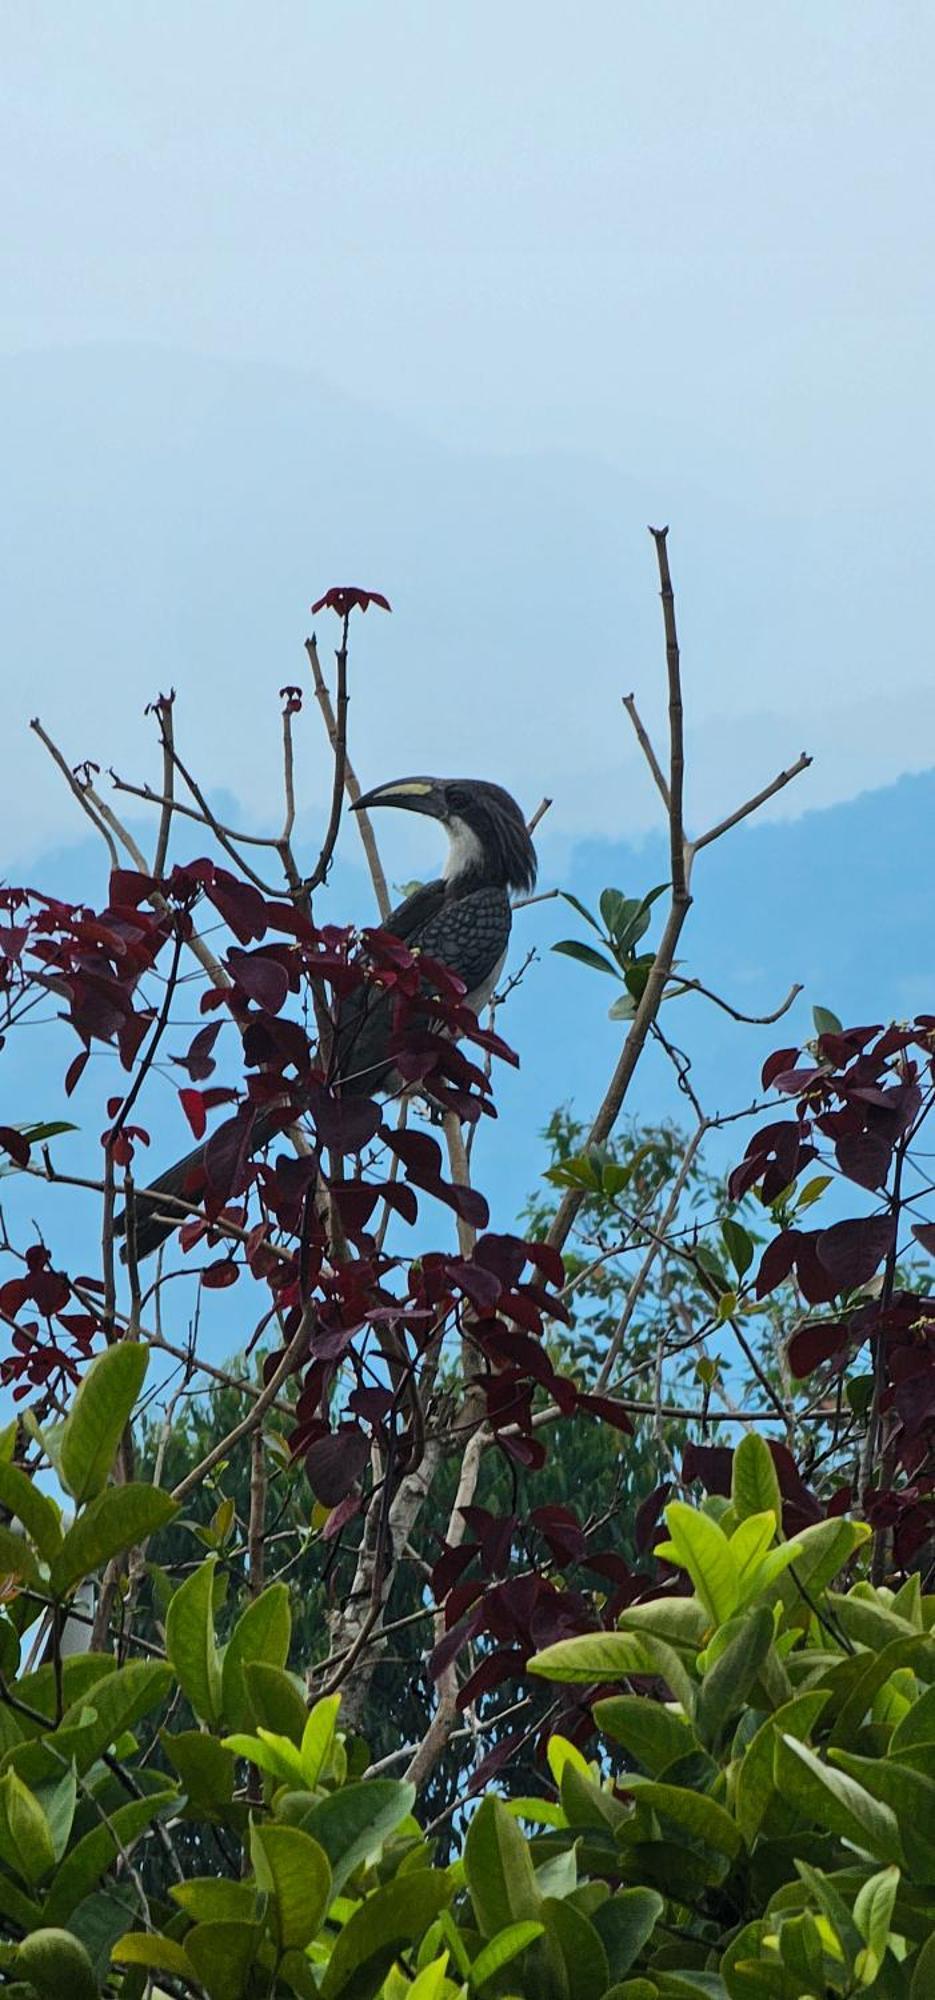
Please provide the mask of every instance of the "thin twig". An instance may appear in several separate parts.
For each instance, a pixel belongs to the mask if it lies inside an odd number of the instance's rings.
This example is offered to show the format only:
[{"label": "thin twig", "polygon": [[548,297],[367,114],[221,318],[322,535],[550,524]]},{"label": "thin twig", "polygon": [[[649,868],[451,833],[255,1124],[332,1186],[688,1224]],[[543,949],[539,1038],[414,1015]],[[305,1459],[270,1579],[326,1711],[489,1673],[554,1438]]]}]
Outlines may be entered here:
[{"label": "thin twig", "polygon": [[[371,819],[365,810],[355,812],[355,818],[368,866],[381,919],[384,923],[391,911],[391,901]],[[337,723],[328,688],[321,669],[314,633],[305,643],[313,680],[314,690],[325,724],[332,750],[337,751]],[[348,798],[355,805],[363,794],[349,757],[345,744],[344,765],[344,781]]]},{"label": "thin twig", "polygon": [[755,811],[810,766],[813,760],[808,753],[802,752],[793,765],[782,771],[763,789],[714,826],[691,843],[693,855],[715,841]]},{"label": "thin twig", "polygon": [[622,697],[623,705],[630,719],[667,814],[670,808],[669,788],[647,731],[638,712],[633,692]]}]

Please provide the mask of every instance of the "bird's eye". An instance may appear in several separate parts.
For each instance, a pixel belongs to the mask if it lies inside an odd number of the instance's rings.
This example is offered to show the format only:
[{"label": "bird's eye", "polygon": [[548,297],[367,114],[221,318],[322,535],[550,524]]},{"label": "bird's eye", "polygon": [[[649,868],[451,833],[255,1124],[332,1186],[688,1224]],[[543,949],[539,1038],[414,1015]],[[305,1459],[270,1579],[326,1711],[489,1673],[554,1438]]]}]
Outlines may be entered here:
[{"label": "bird's eye", "polygon": [[447,801],[450,808],[460,812],[468,803],[468,797],[463,787],[455,785],[448,788],[447,793]]}]

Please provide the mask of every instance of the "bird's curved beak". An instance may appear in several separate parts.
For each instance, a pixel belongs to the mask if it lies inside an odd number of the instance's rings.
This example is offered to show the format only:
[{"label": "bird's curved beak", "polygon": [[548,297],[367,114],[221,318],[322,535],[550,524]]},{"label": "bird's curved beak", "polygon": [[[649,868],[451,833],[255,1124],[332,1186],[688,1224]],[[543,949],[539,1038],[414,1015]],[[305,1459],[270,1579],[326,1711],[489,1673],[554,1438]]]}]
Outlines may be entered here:
[{"label": "bird's curved beak", "polygon": [[444,815],[444,802],[440,788],[434,780],[424,777],[415,777],[397,780],[377,786],[354,802],[350,810],[358,811],[379,806],[390,806],[421,813],[438,818]]}]

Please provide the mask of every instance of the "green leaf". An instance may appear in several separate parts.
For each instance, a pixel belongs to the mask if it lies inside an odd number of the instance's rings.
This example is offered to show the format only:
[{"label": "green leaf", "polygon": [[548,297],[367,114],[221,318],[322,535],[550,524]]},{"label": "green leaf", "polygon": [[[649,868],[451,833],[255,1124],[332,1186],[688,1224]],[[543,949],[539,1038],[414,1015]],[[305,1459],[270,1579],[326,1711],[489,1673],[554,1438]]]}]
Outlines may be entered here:
[{"label": "green leaf", "polygon": [[154,1820],[178,1805],[177,1792],[164,1790],[140,1799],[133,1799],[110,1813],[106,1821],[93,1827],[66,1855],[52,1879],[45,1907],[46,1918],[54,1922],[66,1922],[77,1905],[94,1889],[114,1859],[129,1849]]},{"label": "green leaf", "polygon": [[352,1977],[372,1960],[387,1970],[400,1949],[420,1940],[450,1899],[453,1891],[452,1881],[440,1870],[418,1869],[372,1892],[354,1911],[335,1942],[321,1986],[322,2000],[338,2000],[338,1996],[352,1994]]},{"label": "green leaf", "polygon": [[660,1776],[667,1766],[698,1747],[695,1734],[686,1720],[661,1703],[636,1694],[603,1698],[594,1705],[594,1717],[600,1729],[613,1740],[619,1743],[644,1766],[650,1776]]},{"label": "green leaf", "polygon": [[777,1786],[783,1796],[834,1835],[849,1842],[878,1861],[904,1863],[896,1816],[846,1773],[825,1765],[815,1753],[787,1734],[777,1737],[775,1774]]},{"label": "green leaf", "polygon": [[253,1882],[234,1880],[219,1876],[201,1876],[170,1885],[169,1892],[173,1899],[195,1921],[254,1921],[257,1909],[257,1889]]},{"label": "green leaf", "polygon": [[36,1559],[28,1542],[4,1524],[0,1522],[0,1578],[11,1577],[35,1588],[40,1588],[40,1577]]},{"label": "green leaf", "polygon": [[777,1524],[782,1520],[782,1500],[773,1456],[766,1441],[757,1433],[749,1431],[734,1451],[731,1487],[731,1498],[738,1519],[742,1521],[750,1516],[771,1511]]},{"label": "green leaf", "polygon": [[858,1756],[840,1749],[832,1749],[829,1754],[836,1768],[847,1774],[885,1808],[889,1808],[897,1820],[905,1854],[915,1880],[935,1885],[935,1782],[896,1760]]},{"label": "green leaf", "polygon": [[872,1531],[865,1523],[836,1518],[814,1523],[792,1538],[783,1547],[793,1550],[792,1566],[771,1589],[767,1601],[773,1602],[778,1596],[796,1622],[806,1624],[812,1613],[805,1592],[812,1601],[820,1597],[828,1585],[858,1548],[868,1540]]},{"label": "green leaf", "polygon": [[694,1703],[694,1687],[684,1665],[673,1648],[649,1634],[643,1636],[635,1632],[616,1632],[586,1634],[548,1646],[529,1661],[528,1670],[547,1678],[579,1685],[601,1681],[628,1678],[634,1674],[658,1674],[666,1681],[672,1693],[689,1713]]},{"label": "green leaf", "polygon": [[55,1598],[64,1599],[78,1583],[94,1574],[113,1557],[145,1540],[175,1516],[179,1509],[168,1494],[146,1483],[129,1483],[124,1486],[107,1488],[85,1506],[65,1536],[60,1550],[50,1567],[50,1587]]},{"label": "green leaf", "polygon": [[514,1959],[544,1932],[544,1925],[539,1921],[525,1920],[508,1926],[486,1944],[471,1966],[470,1981],[472,1989],[479,1990],[491,1977]]},{"label": "green leaf", "polygon": [[279,1667],[273,1667],[262,1661],[247,1661],[243,1669],[246,1692],[251,1711],[251,1723],[254,1728],[260,1725],[288,1738],[298,1746],[301,1742],[308,1715],[308,1705],[294,1675]]},{"label": "green leaf", "polygon": [[739,1280],[743,1278],[753,1259],[755,1252],[755,1243],[745,1228],[733,1218],[726,1218],[721,1225],[721,1232],[726,1250]]},{"label": "green leaf", "polygon": [[705,1674],[695,1703],[695,1725],[703,1743],[711,1748],[717,1743],[728,1720],[742,1706],[760,1672],[772,1644],[774,1629],[772,1614],[767,1607],[761,1606],[745,1615],[738,1631],[710,1669]]},{"label": "green leaf", "polygon": [[478,1927],[485,1938],[492,1938],[509,1924],[522,1920],[539,1920],[541,1900],[535,1881],[533,1862],[528,1844],[518,1826],[499,1799],[489,1795],[483,1801],[471,1821],[464,1844],[464,1871]]},{"label": "green leaf", "polygon": [[644,1779],[636,1774],[626,1774],[627,1789],[632,1790],[638,1802],[648,1805],[686,1831],[693,1838],[734,1860],[742,1845],[740,1830],[729,1813],[707,1794],[674,1784]]},{"label": "green leaf", "polygon": [[619,972],[612,962],[588,945],[578,940],[564,940],[551,945],[553,951],[567,956],[591,968],[608,974],[615,979],[619,979]]},{"label": "green leaf", "polygon": [[205,1560],[174,1593],[170,1601],[165,1626],[167,1655],[181,1685],[197,1716],[210,1724],[217,1724],[221,1717],[221,1669],[214,1629],[213,1599],[216,1556]]},{"label": "green leaf", "polygon": [[309,1834],[293,1826],[274,1824],[254,1825],[251,1830],[250,1848],[257,1886],[271,1898],[279,1949],[304,1948],[316,1934],[326,1914],[332,1895],[331,1869],[324,1851]]},{"label": "green leaf", "polygon": [[378,1853],[387,1838],[411,1812],[415,1801],[415,1787],[400,1780],[377,1778],[353,1782],[311,1803],[307,1794],[288,1794],[279,1802],[278,1813],[313,1836],[327,1855],[332,1869],[334,1895],[339,1894],[360,1862]]},{"label": "green leaf", "polygon": [[43,1560],[50,1564],[61,1546],[62,1534],[60,1510],[52,1499],[45,1495],[21,1468],[6,1461],[0,1461],[0,1504],[22,1523]]},{"label": "green leaf", "polygon": [[141,1390],[148,1365],[149,1349],[144,1343],[124,1339],[107,1348],[92,1361],[79,1386],[62,1431],[59,1454],[59,1470],[63,1485],[79,1506],[99,1495],[105,1488],[120,1439]]},{"label": "green leaf", "polygon": [[821,1036],[826,1034],[839,1035],[843,1032],[841,1020],[831,1011],[821,1006],[814,1006],[812,1010],[813,1022],[816,1036]]},{"label": "green leaf", "polygon": [[656,1553],[686,1569],[698,1596],[714,1624],[721,1624],[731,1616],[737,1605],[739,1592],[737,1571],[728,1540],[722,1529],[709,1516],[677,1500],[665,1509],[665,1518],[672,1541],[657,1548]]},{"label": "green leaf", "polygon": [[923,1945],[911,1962],[911,1983],[909,1991],[909,2000],[931,2000],[931,1996],[935,1989],[935,1931]]},{"label": "green leaf", "polygon": [[747,1845],[752,1847],[766,1812],[775,1794],[774,1763],[777,1734],[785,1734],[800,1740],[806,1739],[830,1699],[826,1690],[813,1690],[796,1695],[766,1719],[749,1742],[740,1761],[736,1787],[735,1810],[738,1823]]},{"label": "green leaf", "polygon": [[178,1774],[187,1797],[190,1812],[196,1816],[216,1816],[229,1806],[233,1794],[235,1767],[233,1755],[211,1736],[196,1730],[185,1731],[174,1735],[162,1729],[159,1740]]},{"label": "green leaf", "polygon": [[0,1779],[0,1858],[31,1888],[54,1868],[56,1858],[51,1828],[38,1800],[14,1770],[7,1770]]},{"label": "green leaf", "polygon": [[[844,1682],[845,1694],[834,1717],[829,1739],[832,1745],[846,1747],[855,1738],[877,1695],[897,1669],[906,1664],[911,1664],[919,1650],[928,1643],[923,1634],[911,1638],[894,1640],[878,1652],[852,1655],[842,1662],[842,1669],[850,1670]],[[837,1681],[837,1670],[833,1670],[828,1679]]]},{"label": "green leaf", "polygon": [[193,1977],[193,1967],[183,1946],[174,1939],[155,1932],[128,1932],[118,1939],[112,1950],[113,1962],[119,1965],[139,1966],[153,1972],[159,1972],[189,1980]]},{"label": "green leaf", "polygon": [[578,898],[570,892],[559,890],[559,896],[578,912],[596,932],[601,935],[601,927],[594,916]]},{"label": "green leaf", "polygon": [[55,1782],[41,1785],[34,1794],[49,1827],[55,1863],[59,1862],[66,1850],[71,1832],[77,1800],[77,1777],[74,1765],[70,1764],[67,1769]]},{"label": "green leaf", "polygon": [[887,1946],[891,1921],[900,1879],[900,1870],[892,1866],[871,1877],[859,1890],[853,1909],[854,1920],[863,1937],[878,1961],[882,1962]]},{"label": "green leaf", "polygon": [[70,1931],[53,1927],[44,1927],[31,1933],[16,1948],[15,1969],[41,1995],[55,2000],[97,2000],[97,1985],[90,1960],[84,1947]]},{"label": "green leaf", "polygon": [[199,1924],[186,1934],[185,1950],[197,1976],[212,2000],[243,2000],[250,1971],[255,1962],[263,1936],[262,1925],[240,1921],[213,1921]]},{"label": "green leaf", "polygon": [[336,1694],[317,1701],[308,1716],[301,1743],[300,1754],[305,1783],[309,1789],[314,1789],[318,1784],[329,1763],[335,1738],[337,1719],[342,1697]]},{"label": "green leaf", "polygon": [[756,1594],[758,1582],[763,1572],[763,1559],[775,1536],[777,1518],[773,1510],[765,1512],[748,1514],[729,1535],[730,1550],[736,1566],[739,1586],[738,1609],[744,1605]]},{"label": "green leaf", "polygon": [[78,1724],[90,1709],[92,1713],[91,1725],[83,1734],[77,1764],[79,1776],[88,1770],[93,1762],[143,1715],[167,1699],[173,1684],[172,1670],[162,1662],[137,1660],[128,1662],[95,1682],[90,1700],[83,1696],[65,1711],[60,1728]]},{"label": "green leaf", "polygon": [[935,1686],[929,1686],[919,1697],[907,1713],[895,1727],[889,1745],[889,1754],[893,1756],[924,1743],[935,1743]]},{"label": "green leaf", "polygon": [[[67,1708],[84,1705],[82,1699],[96,1683],[113,1671],[112,1655],[88,1653],[67,1657],[61,1663],[61,1695]],[[29,1709],[38,1711],[52,1724],[57,1712],[57,1676],[53,1663],[49,1662],[32,1673],[21,1678],[16,1690],[18,1700]],[[37,1735],[43,1725],[21,1713],[19,1723],[24,1735]]]},{"label": "green leaf", "polygon": [[618,1981],[623,1979],[648,1941],[665,1907],[664,1900],[656,1891],[640,1887],[634,1887],[619,1892],[606,1900],[592,1913],[591,1920],[600,1938],[608,1960],[611,1980]]},{"label": "green leaf", "polygon": [[260,1727],[255,1735],[235,1733],[222,1739],[222,1747],[237,1756],[245,1758],[279,1782],[304,1789],[305,1775],[300,1753],[290,1739],[279,1736]]},{"label": "green leaf", "polygon": [[603,2000],[609,1981],[609,1967],[606,1953],[598,1933],[588,1918],[569,1901],[550,1897],[541,1904],[547,1935],[548,1957],[554,1962],[556,1958],[563,1969],[568,1993],[573,1994],[576,2000]]},{"label": "green leaf", "polygon": [[222,1676],[222,1712],[230,1728],[240,1730],[249,1729],[256,1720],[245,1676],[245,1666],[259,1662],[276,1669],[284,1670],[289,1650],[292,1624],[289,1587],[283,1582],[276,1582],[267,1587],[239,1616],[224,1654]]}]

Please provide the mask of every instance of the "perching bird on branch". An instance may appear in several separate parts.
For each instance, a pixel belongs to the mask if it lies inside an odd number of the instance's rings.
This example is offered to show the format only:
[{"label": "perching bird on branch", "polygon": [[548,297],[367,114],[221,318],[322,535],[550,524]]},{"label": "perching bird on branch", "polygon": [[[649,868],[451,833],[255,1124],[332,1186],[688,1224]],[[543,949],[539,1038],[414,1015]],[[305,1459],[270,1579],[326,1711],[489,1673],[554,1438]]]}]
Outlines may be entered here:
[{"label": "perching bird on branch", "polygon": [[[505,789],[482,780],[411,777],[379,786],[359,799],[352,810],[390,805],[432,817],[444,826],[450,844],[441,877],[419,887],[390,913],[382,928],[445,965],[465,984],[465,1003],[476,1015],[487,1004],[503,967],[511,930],[511,893],[530,893],[536,878],[536,854],[520,808]],[[387,1049],[394,1019],[391,995],[370,989],[352,998],[342,1011],[338,1032],[337,1075],[344,1095],[371,1096],[393,1086],[393,1065]],[[205,1145],[200,1146],[135,1195],[135,1247],[137,1259],[151,1255],[185,1218],[185,1210],[172,1211],[159,1195],[196,1202],[204,1191]],[[251,1150],[258,1153],[282,1125],[276,1110],[258,1113],[251,1137]],[[122,1234],[126,1219],[121,1215],[114,1226]]]}]

